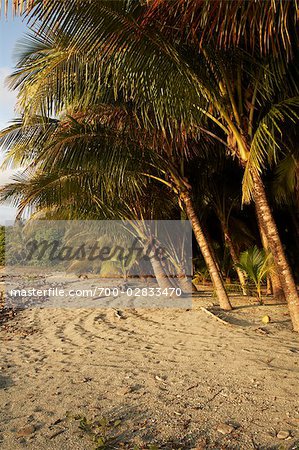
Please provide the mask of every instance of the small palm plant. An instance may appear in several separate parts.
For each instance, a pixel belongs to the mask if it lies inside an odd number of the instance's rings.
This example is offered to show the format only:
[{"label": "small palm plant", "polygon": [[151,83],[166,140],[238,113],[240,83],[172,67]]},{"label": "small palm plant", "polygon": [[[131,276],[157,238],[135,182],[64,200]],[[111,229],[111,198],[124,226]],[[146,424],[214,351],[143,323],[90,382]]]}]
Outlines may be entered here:
[{"label": "small palm plant", "polygon": [[256,246],[254,246],[245,251],[240,254],[240,258],[238,266],[246,275],[247,279],[254,283],[256,290],[257,297],[262,305],[262,284],[265,280],[267,276],[273,269],[273,262],[272,255],[259,248]]}]

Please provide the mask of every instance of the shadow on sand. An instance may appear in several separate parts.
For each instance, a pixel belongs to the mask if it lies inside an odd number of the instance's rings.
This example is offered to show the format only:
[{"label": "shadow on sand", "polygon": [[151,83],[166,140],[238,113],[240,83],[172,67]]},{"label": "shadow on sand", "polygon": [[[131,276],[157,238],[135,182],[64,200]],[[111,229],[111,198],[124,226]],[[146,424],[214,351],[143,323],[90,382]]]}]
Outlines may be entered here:
[{"label": "shadow on sand", "polygon": [[3,389],[8,388],[13,385],[13,384],[12,380],[8,377],[1,374],[0,375],[0,389]]}]

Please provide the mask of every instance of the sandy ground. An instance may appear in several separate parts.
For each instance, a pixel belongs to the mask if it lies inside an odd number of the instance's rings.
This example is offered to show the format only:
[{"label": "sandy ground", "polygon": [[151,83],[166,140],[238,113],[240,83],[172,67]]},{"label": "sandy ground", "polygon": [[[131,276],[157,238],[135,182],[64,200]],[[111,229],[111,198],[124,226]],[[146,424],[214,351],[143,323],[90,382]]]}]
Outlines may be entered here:
[{"label": "sandy ground", "polygon": [[[15,318],[2,325],[0,359],[0,448],[4,450],[30,449],[43,450],[86,450],[99,448],[234,449],[299,449],[299,347],[298,336],[292,332],[285,305],[256,306],[241,298],[233,298],[233,304],[238,307],[231,313],[220,314],[230,325],[222,324],[204,312],[202,306],[211,306],[212,299],[201,293],[194,299],[192,309],[131,309],[119,311],[110,308],[96,309],[30,309],[19,312]],[[104,440],[112,437],[111,446],[99,446],[99,436]],[[270,324],[264,325],[260,318],[266,314],[272,316]],[[103,418],[109,422],[108,431],[103,420],[96,430],[94,425]],[[97,432],[98,444],[92,441]]]}]

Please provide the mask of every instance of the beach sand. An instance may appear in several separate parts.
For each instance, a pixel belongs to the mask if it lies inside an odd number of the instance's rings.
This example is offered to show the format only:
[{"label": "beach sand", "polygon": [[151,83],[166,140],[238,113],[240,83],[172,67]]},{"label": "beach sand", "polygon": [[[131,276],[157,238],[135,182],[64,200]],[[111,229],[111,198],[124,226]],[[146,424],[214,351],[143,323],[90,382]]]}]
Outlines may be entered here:
[{"label": "beach sand", "polygon": [[[112,308],[92,309],[33,308],[22,311],[1,326],[0,375],[0,448],[4,450],[30,449],[43,450],[85,450],[97,448],[83,418],[92,423],[103,418],[113,424],[106,433],[101,425],[97,433],[114,438],[112,448],[135,448],[144,449],[156,442],[157,448],[208,449],[299,449],[299,336],[292,331],[285,305],[258,306],[246,298],[233,297],[233,304],[238,307],[231,313],[221,313],[221,318],[229,322],[227,326],[206,313],[201,307],[211,307],[212,298],[200,293],[193,301],[193,307],[189,309],[124,309],[118,312]],[[265,326],[260,320],[266,314],[271,315],[271,322]]]}]

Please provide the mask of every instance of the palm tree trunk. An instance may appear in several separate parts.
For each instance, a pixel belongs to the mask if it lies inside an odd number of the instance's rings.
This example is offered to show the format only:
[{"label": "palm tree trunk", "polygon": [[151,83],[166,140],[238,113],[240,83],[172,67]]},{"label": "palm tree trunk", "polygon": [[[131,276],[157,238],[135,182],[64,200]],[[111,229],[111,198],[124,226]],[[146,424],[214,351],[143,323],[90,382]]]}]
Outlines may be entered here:
[{"label": "palm tree trunk", "polygon": [[164,270],[160,261],[156,258],[152,258],[151,261],[152,268],[158,284],[161,289],[166,289],[173,288],[173,284],[170,281]]},{"label": "palm tree trunk", "polygon": [[[162,263],[155,251],[155,247],[153,248],[152,244],[152,240],[151,236],[147,236],[147,240],[143,243],[145,252],[148,252],[148,255],[150,258],[151,265],[157,282],[159,286],[162,290],[165,289],[173,288],[173,284],[171,282],[169,277],[165,271],[163,267]],[[139,230],[139,234],[144,240],[144,230],[142,228]]]},{"label": "palm tree trunk", "polygon": [[[191,280],[189,281],[186,275],[178,273],[177,277],[178,279],[179,285],[183,292],[187,294],[197,291]],[[194,286],[194,290],[193,288]]]},{"label": "palm tree trunk", "polygon": [[238,276],[240,284],[242,289],[243,295],[247,295],[246,288],[246,282],[244,274],[242,270],[238,267],[239,259],[237,255],[237,251],[227,226],[222,220],[221,222],[222,228],[224,236],[225,242],[228,248]]},{"label": "palm tree trunk", "polygon": [[258,215],[261,221],[269,245],[269,249],[272,253],[277,273],[279,274],[280,279],[285,296],[287,301],[292,322],[294,330],[299,332],[299,297],[293,275],[285,254],[278,232],[266,195],[263,183],[259,174],[255,170],[252,174],[254,185],[254,198]]},{"label": "palm tree trunk", "polygon": [[267,274],[266,283],[266,295],[269,296],[267,295],[272,295],[273,293],[273,291],[272,282],[269,274]]},{"label": "palm tree trunk", "polygon": [[214,287],[217,296],[219,301],[220,307],[224,310],[231,310],[232,308],[227,294],[224,285],[222,278],[212,253],[209,245],[202,228],[195,211],[191,196],[188,191],[181,192],[181,198],[185,206],[187,216],[190,221],[191,222],[195,237],[197,241],[210,274]]},{"label": "palm tree trunk", "polygon": [[275,271],[274,272],[270,274],[270,278],[271,282],[273,297],[279,301],[286,303],[286,299],[279,276],[275,269]]},{"label": "palm tree trunk", "polygon": [[184,269],[180,263],[177,268],[177,279],[182,290],[185,293],[197,292],[197,290],[193,284],[192,281],[192,277],[188,278]]},{"label": "palm tree trunk", "polygon": [[[274,298],[282,302],[286,302],[285,294],[284,293],[280,279],[277,271],[275,267],[275,270],[269,274],[269,277],[271,281],[270,286],[271,284],[272,291]],[[265,251],[268,252],[269,250],[269,245],[268,240],[266,234],[265,228],[262,221],[260,215],[258,214],[257,205],[256,207],[256,211],[257,221],[259,229],[261,240]]]}]

